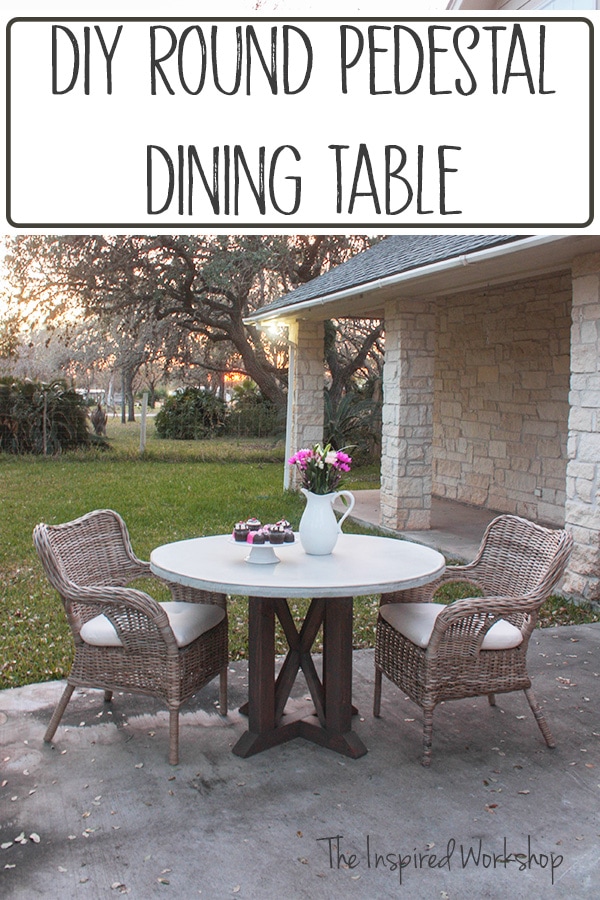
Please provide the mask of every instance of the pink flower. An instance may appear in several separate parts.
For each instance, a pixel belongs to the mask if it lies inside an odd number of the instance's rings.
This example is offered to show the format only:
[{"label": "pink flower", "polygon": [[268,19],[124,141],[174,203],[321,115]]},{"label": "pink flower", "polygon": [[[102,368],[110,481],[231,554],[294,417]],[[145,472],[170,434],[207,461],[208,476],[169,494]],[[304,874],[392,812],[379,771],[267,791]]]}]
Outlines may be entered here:
[{"label": "pink flower", "polygon": [[314,452],[310,449],[301,449],[294,454],[288,461],[288,465],[297,465],[301,470],[305,470],[310,462],[314,457]]},{"label": "pink flower", "polygon": [[350,471],[352,458],[342,451],[337,451],[336,456],[336,462],[333,464],[342,471],[346,472]]}]

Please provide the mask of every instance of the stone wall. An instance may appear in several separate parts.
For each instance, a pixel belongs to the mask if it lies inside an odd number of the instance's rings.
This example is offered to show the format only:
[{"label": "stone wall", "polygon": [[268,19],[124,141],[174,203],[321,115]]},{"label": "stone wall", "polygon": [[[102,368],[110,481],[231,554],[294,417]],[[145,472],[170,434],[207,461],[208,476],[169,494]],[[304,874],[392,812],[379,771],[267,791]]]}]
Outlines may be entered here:
[{"label": "stone wall", "polygon": [[572,286],[570,272],[443,298],[438,300],[433,442],[433,494],[562,526],[565,506]]},{"label": "stone wall", "polygon": [[[289,421],[288,450],[291,455],[300,448],[310,447],[323,440],[325,371],[324,366],[324,322],[314,322],[298,321],[289,326],[289,340],[293,346],[294,366],[291,388],[292,392],[291,405],[293,412]],[[293,469],[290,473],[290,488],[299,487],[298,470]]]},{"label": "stone wall", "polygon": [[430,527],[432,472],[433,401],[435,349],[435,302],[407,299],[388,303],[385,310],[386,340],[383,380],[384,405],[382,419],[381,518],[382,526],[407,530],[426,529]]},{"label": "stone wall", "polygon": [[564,590],[589,600],[600,601],[600,253],[576,259],[573,268],[573,302],[571,359],[572,373],[571,382],[567,482],[566,525],[573,535],[575,543]]}]

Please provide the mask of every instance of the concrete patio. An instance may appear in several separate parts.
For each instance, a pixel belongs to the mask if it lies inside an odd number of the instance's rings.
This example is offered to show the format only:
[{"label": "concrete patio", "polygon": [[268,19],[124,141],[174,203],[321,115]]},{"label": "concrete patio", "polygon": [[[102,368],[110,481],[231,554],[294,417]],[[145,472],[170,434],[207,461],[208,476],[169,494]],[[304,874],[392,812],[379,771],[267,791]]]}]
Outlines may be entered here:
[{"label": "concrete patio", "polygon": [[[598,799],[600,795],[600,706],[598,702],[600,624],[536,630],[529,648],[529,668],[558,746],[548,750],[522,694],[501,695],[494,710],[484,698],[441,705],[436,712],[432,769],[421,767],[421,712],[385,681],[381,719],[371,715],[374,676],[372,651],[355,651],[353,698],[360,712],[353,725],[370,752],[354,761],[299,739],[245,760],[230,753],[247,723],[237,710],[247,697],[247,665],[242,661],[230,664],[230,712],[226,720],[218,716],[216,681],[185,706],[181,718],[181,764],[168,766],[168,714],[152,699],[120,694],[104,705],[101,691],[77,691],[50,746],[43,743],[43,732],[65,683],[53,682],[0,692],[0,896],[18,900],[126,895],[142,899],[169,893],[176,898],[271,898],[398,897],[404,892],[412,898],[589,898],[600,891]],[[493,512],[434,499],[431,530],[402,535],[440,550],[449,558],[472,559]],[[358,491],[354,518],[370,526],[379,522],[379,491]],[[293,696],[302,697],[307,689],[300,679]]]},{"label": "concrete patio", "polygon": [[384,683],[382,719],[372,717],[373,651],[354,653],[354,701],[360,710],[353,726],[368,747],[368,755],[354,761],[299,739],[245,760],[232,755],[231,748],[246,726],[237,710],[247,693],[247,664],[238,661],[230,665],[230,713],[225,721],[216,713],[217,683],[213,683],[185,708],[181,718],[181,763],[173,768],[167,764],[168,732],[167,715],[154,700],[122,694],[105,706],[101,691],[76,692],[52,745],[43,744],[43,732],[63,686],[59,681],[0,692],[0,895],[8,900],[100,898],[126,893],[135,898],[300,898],[457,898],[589,898],[599,896],[600,703],[600,624],[536,630],[529,649],[529,669],[558,746],[547,749],[522,694],[503,695],[492,709],[484,698],[441,705],[436,712],[433,763],[429,771],[420,765],[421,736],[420,713],[392,684]]}]

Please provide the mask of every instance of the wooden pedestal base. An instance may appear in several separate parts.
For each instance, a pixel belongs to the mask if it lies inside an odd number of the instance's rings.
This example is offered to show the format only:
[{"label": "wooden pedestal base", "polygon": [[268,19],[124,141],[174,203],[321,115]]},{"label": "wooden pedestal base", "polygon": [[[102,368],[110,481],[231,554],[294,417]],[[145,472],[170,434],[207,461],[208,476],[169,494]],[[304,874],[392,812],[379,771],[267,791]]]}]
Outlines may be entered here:
[{"label": "wooden pedestal base", "polygon": [[[247,757],[297,737],[302,737],[352,758],[359,758],[367,752],[363,742],[351,731],[351,720],[356,711],[351,702],[352,678],[352,597],[313,599],[303,623],[298,632],[286,599],[253,597],[249,601],[249,701],[239,710],[249,717],[249,727],[232,750],[238,756]],[[275,614],[279,620],[290,647],[276,680],[274,674],[275,631]],[[312,700],[312,705],[288,704],[291,690],[300,668],[304,674]],[[310,651],[323,624],[323,677],[319,679]]]}]

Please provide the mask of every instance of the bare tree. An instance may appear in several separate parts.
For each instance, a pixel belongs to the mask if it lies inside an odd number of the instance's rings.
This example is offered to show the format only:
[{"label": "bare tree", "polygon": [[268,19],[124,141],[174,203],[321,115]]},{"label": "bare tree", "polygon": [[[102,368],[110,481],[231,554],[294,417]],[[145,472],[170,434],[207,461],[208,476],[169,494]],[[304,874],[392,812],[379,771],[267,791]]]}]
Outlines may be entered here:
[{"label": "bare tree", "polygon": [[[218,380],[227,371],[239,371],[253,380],[266,398],[283,407],[287,382],[287,356],[259,328],[243,323],[250,312],[369,246],[369,239],[360,236],[344,237],[327,235],[307,236],[77,236],[20,236],[9,243],[11,276],[26,303],[34,303],[40,315],[51,319],[63,316],[67,307],[77,304],[87,320],[100,317],[122,332],[129,352],[118,363],[129,381],[150,356],[148,334],[159,343],[167,366],[180,362],[191,367],[198,366]],[[373,334],[355,329],[348,345],[356,354],[337,360],[335,342],[331,344],[327,355],[333,383],[339,386],[371,359],[382,333],[377,326]],[[174,344],[167,350],[167,337],[177,334]]]}]

